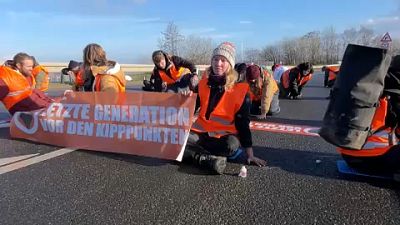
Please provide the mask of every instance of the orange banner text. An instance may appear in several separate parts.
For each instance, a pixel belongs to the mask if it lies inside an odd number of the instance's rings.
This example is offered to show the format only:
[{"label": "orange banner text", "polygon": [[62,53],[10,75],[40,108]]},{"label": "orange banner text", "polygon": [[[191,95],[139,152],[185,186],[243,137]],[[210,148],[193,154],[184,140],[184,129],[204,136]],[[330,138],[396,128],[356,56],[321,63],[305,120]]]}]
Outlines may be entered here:
[{"label": "orange banner text", "polygon": [[10,127],[12,137],[25,139],[37,142],[66,147],[70,147],[91,150],[122,153],[176,160],[181,160],[192,122],[196,96],[187,97],[176,94],[142,92],[113,94],[100,92],[96,93],[82,93],[78,92],[70,95],[58,102],[52,103],[48,108],[32,112],[19,112],[13,115]]}]

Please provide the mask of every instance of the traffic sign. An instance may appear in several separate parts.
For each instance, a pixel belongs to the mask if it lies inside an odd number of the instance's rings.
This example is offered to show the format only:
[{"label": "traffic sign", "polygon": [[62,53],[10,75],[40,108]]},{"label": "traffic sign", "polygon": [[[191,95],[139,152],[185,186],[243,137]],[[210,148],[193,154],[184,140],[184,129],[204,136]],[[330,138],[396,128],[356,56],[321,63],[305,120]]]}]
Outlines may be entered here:
[{"label": "traffic sign", "polygon": [[384,43],[391,42],[392,42],[392,40],[388,32],[386,32],[383,36],[381,40],[381,42],[386,42]]}]

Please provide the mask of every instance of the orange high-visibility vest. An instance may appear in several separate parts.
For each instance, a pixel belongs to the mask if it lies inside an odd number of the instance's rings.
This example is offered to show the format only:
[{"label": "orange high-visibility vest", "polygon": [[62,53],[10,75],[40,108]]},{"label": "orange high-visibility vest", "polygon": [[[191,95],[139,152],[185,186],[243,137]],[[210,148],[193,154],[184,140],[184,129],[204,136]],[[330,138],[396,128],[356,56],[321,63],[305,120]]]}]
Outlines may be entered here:
[{"label": "orange high-visibility vest", "polygon": [[239,110],[242,105],[249,88],[248,83],[238,83],[233,86],[230,90],[226,90],[215,108],[211,113],[209,119],[206,118],[206,114],[209,102],[210,92],[210,88],[207,83],[209,79],[202,79],[199,83],[200,111],[199,116],[193,124],[191,130],[197,132],[203,133],[207,132],[210,137],[214,137],[219,138],[222,136],[230,134],[238,134],[235,125],[235,115]]},{"label": "orange high-visibility vest", "polygon": [[5,106],[8,110],[12,108],[15,104],[28,97],[32,94],[32,88],[27,79],[27,78],[20,73],[6,66],[0,66],[0,79],[2,79],[9,89],[9,93],[7,95],[2,101]]},{"label": "orange high-visibility vest", "polygon": [[[281,81],[282,85],[285,89],[289,88],[290,77],[289,76],[291,69],[289,69],[284,72],[281,78]],[[310,79],[311,81],[312,75],[311,73],[305,76],[301,76],[300,72],[299,72],[296,79],[299,87],[300,86],[305,85]]]},{"label": "orange high-visibility vest", "polygon": [[331,81],[336,79],[337,74],[339,71],[339,66],[328,66],[324,68],[327,70],[328,70],[328,81]]},{"label": "orange high-visibility vest", "polygon": [[398,141],[391,128],[385,128],[385,120],[387,113],[388,103],[386,98],[380,98],[380,104],[375,113],[371,125],[371,129],[373,134],[367,138],[367,139],[361,150],[351,150],[342,148],[338,148],[338,150],[341,154],[348,155],[356,157],[373,157],[382,155],[389,151],[392,146],[398,142]]},{"label": "orange high-visibility vest", "polygon": [[41,72],[45,73],[45,77],[41,85],[38,89],[42,91],[47,91],[49,86],[49,73],[47,69],[43,66],[42,65],[38,65],[33,68],[32,73],[33,76],[36,80],[36,76]]},{"label": "orange high-visibility vest", "polygon": [[[279,89],[277,84],[275,80],[268,72],[269,71],[263,70],[260,68],[262,70],[263,76],[263,80],[266,77],[273,78],[269,80],[272,82],[271,86],[273,90],[273,93],[276,93]],[[261,100],[262,96],[262,91],[261,91],[257,94],[252,92],[251,87],[249,90],[249,93],[251,101],[257,101]],[[264,88],[266,87],[261,87]]]},{"label": "orange high-visibility vest", "polygon": [[75,75],[75,85],[79,87],[83,86],[84,82],[84,69],[82,68],[80,68],[78,72]]},{"label": "orange high-visibility vest", "polygon": [[309,73],[311,74],[309,74],[305,76],[301,76],[299,75],[297,79],[299,84],[299,86],[301,86],[305,85],[308,81],[312,79],[312,75],[314,74]]},{"label": "orange high-visibility vest", "polygon": [[170,75],[169,77],[164,70],[158,70],[158,71],[163,82],[165,82],[168,84],[173,84],[183,75],[190,73],[190,70],[186,68],[182,67],[179,68],[179,71],[174,65],[169,69],[171,77]]}]

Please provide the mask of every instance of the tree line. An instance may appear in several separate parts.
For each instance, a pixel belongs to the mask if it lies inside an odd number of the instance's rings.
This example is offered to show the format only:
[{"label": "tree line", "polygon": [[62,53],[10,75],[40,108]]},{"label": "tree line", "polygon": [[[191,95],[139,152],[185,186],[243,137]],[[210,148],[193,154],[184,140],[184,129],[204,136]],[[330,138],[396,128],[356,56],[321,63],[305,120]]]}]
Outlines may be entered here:
[{"label": "tree line", "polygon": [[[244,62],[260,64],[261,65],[270,64],[274,62],[281,62],[287,65],[295,65],[303,62],[308,61],[314,64],[337,64],[341,59],[345,49],[348,44],[356,44],[377,47],[381,45],[380,41],[383,34],[376,34],[372,29],[365,27],[345,29],[342,33],[337,33],[334,27],[332,26],[320,31],[312,31],[299,37],[284,39],[276,43],[267,45],[261,48],[249,48],[244,50],[242,55],[238,52],[239,55],[238,59]],[[180,33],[178,26],[171,21],[161,34],[158,45],[159,48],[171,54],[180,56],[188,59],[192,61],[196,64],[209,64],[212,51],[216,43],[210,38],[200,37],[192,35],[186,37]],[[400,54],[400,39],[394,39],[392,43],[391,50],[394,54]]]}]

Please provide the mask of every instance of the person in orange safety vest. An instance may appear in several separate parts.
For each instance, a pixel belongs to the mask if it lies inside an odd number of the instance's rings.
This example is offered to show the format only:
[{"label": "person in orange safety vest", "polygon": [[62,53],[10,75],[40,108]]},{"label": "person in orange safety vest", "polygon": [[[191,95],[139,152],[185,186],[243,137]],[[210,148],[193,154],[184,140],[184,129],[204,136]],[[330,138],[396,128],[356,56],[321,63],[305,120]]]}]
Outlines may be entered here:
[{"label": "person in orange safety vest", "polygon": [[249,93],[251,101],[251,107],[250,111],[252,115],[254,115],[259,119],[265,119],[267,115],[275,115],[280,112],[279,101],[279,89],[277,84],[274,78],[269,74],[267,70],[262,69],[259,65],[249,65],[245,71],[246,82],[250,85],[250,89]]},{"label": "person in orange safety vest", "polygon": [[295,67],[285,71],[282,76],[281,78],[280,87],[280,92],[281,90],[280,96],[290,99],[300,99],[302,96],[302,90],[309,80],[311,80],[314,70],[312,64],[308,62],[304,62]]},{"label": "person in orange safety vest", "polygon": [[106,57],[106,53],[100,45],[96,44],[90,44],[85,47],[83,51],[84,67],[85,74],[84,79],[84,91],[97,91],[112,92],[116,93],[125,92],[126,81],[124,72],[121,68],[120,64],[114,61],[109,61]]},{"label": "person in orange safety vest", "polygon": [[322,72],[324,72],[324,87],[329,87],[329,88],[333,86],[335,82],[337,76],[339,72],[339,66],[323,66],[321,69]]},{"label": "person in orange safety vest", "polygon": [[247,83],[237,83],[238,75],[234,69],[235,61],[235,49],[232,43],[224,42],[217,47],[213,52],[211,61],[211,65],[204,74],[198,85],[198,103],[196,108],[200,108],[199,114],[191,129],[184,154],[183,160],[188,160],[200,166],[203,166],[218,174],[222,174],[226,166],[227,158],[237,153],[240,146],[244,148],[247,154],[247,162],[261,166],[265,166],[265,161],[254,156],[252,145],[252,139],[249,124],[250,122],[249,117],[250,101],[248,93],[249,87]]},{"label": "person in orange safety vest", "polygon": [[68,67],[62,69],[61,72],[62,74],[67,75],[69,76],[73,84],[72,90],[75,91],[85,91],[83,90],[84,80],[84,72],[83,63],[80,63],[73,60],[70,60]]},{"label": "person in orange safety vest", "polygon": [[48,106],[53,100],[45,95],[42,91],[33,88],[35,83],[32,73],[34,62],[32,57],[25,53],[19,53],[14,56],[12,61],[8,61],[6,65],[0,66],[0,99],[11,115],[17,112],[37,110]]},{"label": "person in orange safety vest", "polygon": [[152,58],[153,62],[155,66],[149,81],[144,79],[144,85],[143,90],[148,91],[163,92],[167,92],[178,93],[189,90],[196,90],[198,82],[198,78],[195,65],[192,62],[175,55],[172,56],[161,50],[153,51]]}]

